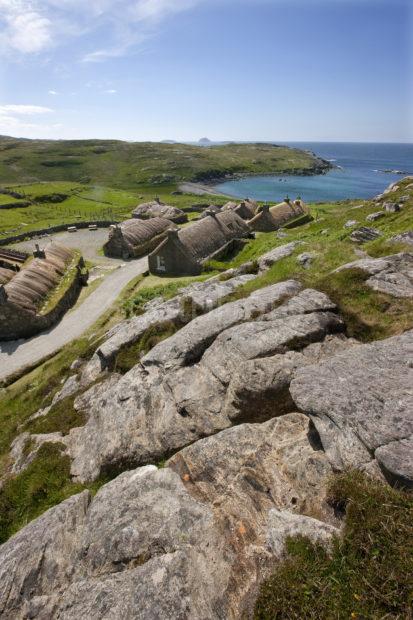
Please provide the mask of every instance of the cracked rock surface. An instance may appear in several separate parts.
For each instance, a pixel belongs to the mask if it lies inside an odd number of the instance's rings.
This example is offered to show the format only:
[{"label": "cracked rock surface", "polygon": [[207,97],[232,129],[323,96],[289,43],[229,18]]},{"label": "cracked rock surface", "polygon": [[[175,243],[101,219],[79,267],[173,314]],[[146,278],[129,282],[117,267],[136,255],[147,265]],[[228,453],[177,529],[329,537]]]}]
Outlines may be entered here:
[{"label": "cracked rock surface", "polygon": [[413,254],[409,253],[400,253],[393,255],[376,259],[367,258],[347,264],[339,268],[337,271],[341,271],[345,269],[359,269],[371,275],[365,283],[374,290],[397,297],[408,298],[413,297]]}]

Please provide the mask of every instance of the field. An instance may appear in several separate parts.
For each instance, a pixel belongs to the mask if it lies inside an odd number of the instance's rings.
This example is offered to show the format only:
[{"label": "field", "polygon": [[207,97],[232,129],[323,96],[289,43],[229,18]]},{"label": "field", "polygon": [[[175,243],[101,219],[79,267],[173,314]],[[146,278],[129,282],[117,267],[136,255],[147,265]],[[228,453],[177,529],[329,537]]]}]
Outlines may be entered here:
[{"label": "field", "polygon": [[182,144],[138,143],[93,140],[73,141],[20,140],[0,137],[0,185],[46,181],[66,181],[125,189],[135,189],[145,185],[172,185],[183,181],[206,182],[240,174],[310,173],[320,168],[330,167],[327,163],[304,151],[266,144],[230,144],[207,147],[194,146]]},{"label": "field", "polygon": [[[132,211],[139,203],[152,200],[158,195],[163,202],[187,210],[189,219],[199,214],[191,211],[191,205],[198,203],[208,203],[223,204],[227,200],[223,197],[208,197],[202,198],[192,195],[172,195],[173,187],[168,186],[160,188],[144,186],[137,191],[129,190],[120,190],[112,188],[57,181],[9,186],[11,190],[17,192],[23,196],[22,200],[15,202],[30,201],[30,205],[24,208],[14,208],[0,210],[0,238],[60,224],[74,223],[78,221],[109,220],[121,221],[130,218]],[[59,202],[53,202],[53,196],[59,196]],[[0,194],[0,200],[5,196]]]}]

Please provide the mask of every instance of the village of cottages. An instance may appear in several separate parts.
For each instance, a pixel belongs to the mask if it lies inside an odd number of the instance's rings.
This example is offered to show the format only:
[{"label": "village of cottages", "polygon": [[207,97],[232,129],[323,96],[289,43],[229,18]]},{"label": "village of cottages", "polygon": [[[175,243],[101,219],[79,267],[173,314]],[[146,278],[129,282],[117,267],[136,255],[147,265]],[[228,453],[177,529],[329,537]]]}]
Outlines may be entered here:
[{"label": "village of cottages", "polygon": [[[202,211],[197,220],[189,224],[186,213],[178,208],[164,204],[158,199],[138,206],[132,213],[132,218],[109,227],[108,239],[102,248],[106,257],[128,260],[148,255],[149,270],[151,274],[175,277],[200,275],[206,261],[222,259],[237,252],[257,232],[269,232],[277,230],[298,218],[304,220],[311,217],[308,208],[301,199],[291,200],[287,197],[283,202],[274,206],[258,205],[254,200],[246,199],[239,203],[229,202],[221,207],[212,205]],[[0,249],[0,339],[14,339],[30,337],[56,323],[76,302],[81,287],[87,284],[88,274],[81,253],[52,241],[42,250],[37,243],[33,259],[26,252],[10,249]],[[47,302],[53,297],[53,292],[66,278],[67,284],[61,297],[57,296],[56,305]],[[97,224],[89,224],[90,233],[97,229]],[[76,227],[68,227],[68,232],[76,232]]]}]

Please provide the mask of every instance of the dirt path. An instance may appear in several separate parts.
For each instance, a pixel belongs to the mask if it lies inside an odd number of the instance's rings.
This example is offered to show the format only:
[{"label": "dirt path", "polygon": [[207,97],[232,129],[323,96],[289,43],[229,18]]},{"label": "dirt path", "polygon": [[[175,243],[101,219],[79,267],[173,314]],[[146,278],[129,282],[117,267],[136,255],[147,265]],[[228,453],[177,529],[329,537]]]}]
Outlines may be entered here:
[{"label": "dirt path", "polygon": [[44,358],[56,352],[65,345],[78,337],[95,323],[100,316],[115,302],[124,287],[134,278],[147,270],[147,257],[138,260],[132,261],[117,269],[107,277],[97,289],[86,298],[84,302],[72,311],[65,315],[60,322],[49,330],[38,335],[28,340],[22,340],[6,342],[0,342],[0,381],[26,367],[30,367]]}]

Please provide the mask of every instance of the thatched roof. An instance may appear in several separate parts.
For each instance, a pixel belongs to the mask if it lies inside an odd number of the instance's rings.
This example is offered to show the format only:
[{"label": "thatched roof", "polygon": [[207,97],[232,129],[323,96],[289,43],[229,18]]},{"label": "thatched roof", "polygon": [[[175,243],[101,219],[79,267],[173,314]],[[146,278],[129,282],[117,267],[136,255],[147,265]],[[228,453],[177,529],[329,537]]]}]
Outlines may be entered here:
[{"label": "thatched roof", "polygon": [[196,261],[201,261],[220,249],[227,243],[233,239],[240,238],[247,236],[249,232],[247,224],[235,213],[231,210],[208,216],[190,226],[179,231],[179,240]]},{"label": "thatched roof", "polygon": [[284,201],[270,208],[270,212],[271,214],[280,226],[290,220],[300,216],[307,212],[307,209],[303,201],[299,200],[293,201]]},{"label": "thatched roof", "polygon": [[134,257],[150,251],[159,244],[168,229],[175,226],[171,221],[163,218],[151,218],[147,220],[135,219],[130,219],[123,222],[117,226],[112,226],[109,231],[109,237],[104,247],[105,254],[110,256],[121,257],[125,256]]},{"label": "thatched roof", "polygon": [[138,205],[132,214],[133,218],[142,219],[146,220],[151,218],[160,217],[171,221],[178,224],[184,223],[188,221],[188,218],[185,212],[178,208],[173,206],[167,205],[158,200]]},{"label": "thatched roof", "polygon": [[259,232],[269,232],[277,230],[280,227],[276,220],[271,214],[268,206],[264,205],[258,213],[252,219],[247,222],[251,230]]},{"label": "thatched roof", "polygon": [[3,285],[10,281],[16,274],[16,272],[11,269],[0,267],[0,285]]},{"label": "thatched roof", "polygon": [[67,267],[74,257],[74,251],[56,243],[51,243],[45,249],[45,258],[37,258],[32,260],[27,266],[23,266],[21,270],[6,284],[4,288],[9,301],[32,313],[36,313],[40,305],[46,297],[58,283],[66,271]]},{"label": "thatched roof", "polygon": [[[131,219],[123,222],[119,225],[122,235],[126,243],[134,247],[143,244],[155,236],[167,230],[171,226],[171,222],[163,218],[156,217],[158,218],[152,218],[148,220]],[[111,229],[110,234],[113,234],[113,229]]]},{"label": "thatched roof", "polygon": [[258,205],[256,202],[249,199],[246,199],[240,203],[236,203],[232,201],[228,202],[223,206],[223,210],[227,211],[228,210],[234,211],[238,216],[245,220],[249,220],[254,217]]}]

